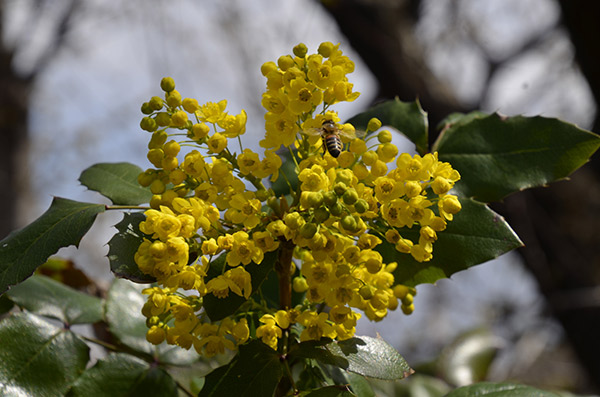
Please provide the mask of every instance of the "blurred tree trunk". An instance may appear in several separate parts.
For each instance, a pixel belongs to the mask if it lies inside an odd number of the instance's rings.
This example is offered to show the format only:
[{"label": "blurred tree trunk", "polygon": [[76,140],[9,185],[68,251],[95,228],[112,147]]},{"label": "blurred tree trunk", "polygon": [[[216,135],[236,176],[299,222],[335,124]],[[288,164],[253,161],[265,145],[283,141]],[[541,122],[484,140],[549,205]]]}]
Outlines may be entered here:
[{"label": "blurred tree trunk", "polygon": [[0,202],[0,238],[3,238],[16,227],[16,207],[17,193],[20,189],[18,177],[19,155],[22,151],[27,134],[28,111],[32,81],[31,77],[23,77],[16,75],[12,65],[13,53],[2,47],[0,51],[0,100],[0,136],[2,140],[0,147]]},{"label": "blurred tree trunk", "polygon": [[[600,186],[598,178],[600,168],[587,165],[574,174],[569,182],[556,183],[547,188],[534,189],[512,195],[495,208],[502,213],[525,243],[525,247],[519,250],[529,269],[536,278],[549,308],[563,326],[568,338],[595,388],[600,388],[600,257]],[[468,112],[428,70],[414,35],[420,0],[385,0],[377,1],[345,0],[324,2],[325,7],[337,22],[353,47],[365,61],[379,83],[378,99],[389,99],[396,96],[405,101],[418,97],[429,116],[430,126],[434,126],[450,112]],[[600,2],[562,0],[564,26],[569,30],[576,49],[577,60],[593,91],[596,103],[600,102]],[[600,130],[598,115],[594,126],[596,131]],[[436,132],[430,129],[430,140],[435,139]]]},{"label": "blurred tree trunk", "polygon": [[[21,25],[18,37],[10,42],[3,36],[7,33],[4,24],[8,18],[5,14],[8,2],[0,0],[0,88],[0,135],[2,142],[0,149],[0,240],[17,227],[16,220],[17,199],[27,184],[27,173],[23,171],[25,145],[27,141],[29,125],[29,112],[32,89],[36,79],[53,58],[64,42],[74,15],[81,3],[75,0],[68,2],[37,1],[22,8],[28,12],[27,21]],[[49,18],[55,18],[50,22],[55,28],[52,38],[47,46],[40,50],[32,64],[21,70],[16,69],[14,59],[20,52],[26,50],[38,34],[48,35],[47,30],[42,33],[37,31],[38,24],[47,27]],[[50,7],[59,9],[59,13],[48,13]]]}]

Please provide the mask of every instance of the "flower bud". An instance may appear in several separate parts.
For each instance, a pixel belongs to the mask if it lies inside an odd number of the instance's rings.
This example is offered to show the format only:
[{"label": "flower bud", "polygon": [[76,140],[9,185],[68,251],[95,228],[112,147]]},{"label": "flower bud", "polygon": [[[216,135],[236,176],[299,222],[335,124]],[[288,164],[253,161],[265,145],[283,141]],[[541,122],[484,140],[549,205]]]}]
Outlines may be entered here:
[{"label": "flower bud", "polygon": [[270,61],[265,63],[261,66],[261,74],[266,77],[267,77],[268,74],[272,72],[277,71],[277,66],[274,62]]},{"label": "flower bud", "polygon": [[314,219],[319,223],[325,222],[329,217],[330,215],[329,211],[324,207],[320,207],[314,210]]},{"label": "flower bud", "polygon": [[282,71],[285,71],[290,68],[294,66],[294,59],[289,55],[285,55],[278,58],[277,63],[279,67]]},{"label": "flower bud", "polygon": [[303,43],[300,43],[293,47],[293,54],[298,57],[300,58],[304,58],[306,55],[308,50],[307,46]]},{"label": "flower bud", "polygon": [[164,145],[163,151],[166,157],[167,156],[175,156],[179,153],[180,149],[180,145],[177,141],[171,140]]},{"label": "flower bud", "polygon": [[161,89],[166,92],[170,92],[174,90],[175,88],[175,83],[172,77],[165,77],[161,79],[160,85]]},{"label": "flower bud", "polygon": [[336,216],[336,217],[341,215],[343,213],[344,209],[342,205],[338,202],[331,206],[329,206],[329,211],[331,215]]},{"label": "flower bud", "polygon": [[406,315],[409,315],[413,313],[414,309],[414,304],[412,304],[408,306],[402,305],[401,304],[401,308],[402,312]]},{"label": "flower bud", "polygon": [[356,230],[357,226],[357,223],[355,219],[352,215],[346,215],[341,219],[340,223],[341,225],[345,230],[352,231]]},{"label": "flower bud", "polygon": [[299,233],[303,238],[310,239],[316,234],[318,229],[316,225],[313,223],[305,223],[300,229]]},{"label": "flower bud", "polygon": [[377,138],[380,143],[388,143],[392,141],[392,135],[390,131],[388,130],[383,130],[378,133]]},{"label": "flower bud", "polygon": [[355,189],[351,188],[350,188],[343,193],[342,198],[343,202],[348,205],[351,205],[355,203],[358,199],[358,195]]},{"label": "flower bud", "polygon": [[144,102],[141,107],[141,110],[143,114],[148,115],[152,113],[153,111],[152,107],[151,106],[148,102]]},{"label": "flower bud", "polygon": [[293,279],[292,286],[293,290],[298,293],[302,293],[307,291],[308,289],[308,285],[307,280],[303,277],[296,277]]},{"label": "flower bud", "polygon": [[373,296],[373,292],[372,287],[368,286],[369,285],[365,285],[359,289],[359,293],[363,299],[368,300],[370,300]]},{"label": "flower bud", "polygon": [[159,127],[166,127],[170,126],[171,122],[171,116],[166,112],[160,112],[156,115],[155,120]]},{"label": "flower bud", "polygon": [[168,93],[166,97],[166,101],[168,106],[173,108],[177,107],[181,105],[182,99],[181,95],[177,90],[173,90]]},{"label": "flower bud", "polygon": [[330,56],[334,48],[334,45],[330,42],[324,42],[319,45],[318,49],[318,53],[324,57],[327,58]]},{"label": "flower bud", "polygon": [[152,117],[146,116],[147,117],[143,117],[140,123],[140,127],[144,130],[147,131],[152,132],[156,130],[158,126],[156,122]]},{"label": "flower bud", "polygon": [[338,200],[338,198],[334,191],[327,191],[329,192],[325,192],[323,196],[325,205],[329,207],[330,207],[336,204]]},{"label": "flower bud", "polygon": [[151,170],[147,170],[139,174],[137,180],[141,187],[149,187],[152,182],[155,179],[153,174]]},{"label": "flower bud", "polygon": [[354,208],[357,213],[362,214],[368,210],[369,209],[369,205],[367,201],[363,199],[359,199],[354,204]]},{"label": "flower bud", "polygon": [[156,111],[162,109],[163,105],[163,99],[157,96],[154,96],[150,99],[149,104],[149,105],[153,111]]},{"label": "flower bud", "polygon": [[368,123],[367,127],[367,131],[375,131],[381,128],[382,124],[380,120],[376,118],[371,118]]},{"label": "flower bud", "polygon": [[151,192],[156,195],[164,193],[165,189],[166,189],[165,184],[161,181],[157,179],[151,183],[150,188]]},{"label": "flower bud", "polygon": [[345,192],[347,189],[347,188],[346,184],[342,182],[337,182],[339,183],[336,183],[333,189],[333,190],[338,196],[342,196]]}]

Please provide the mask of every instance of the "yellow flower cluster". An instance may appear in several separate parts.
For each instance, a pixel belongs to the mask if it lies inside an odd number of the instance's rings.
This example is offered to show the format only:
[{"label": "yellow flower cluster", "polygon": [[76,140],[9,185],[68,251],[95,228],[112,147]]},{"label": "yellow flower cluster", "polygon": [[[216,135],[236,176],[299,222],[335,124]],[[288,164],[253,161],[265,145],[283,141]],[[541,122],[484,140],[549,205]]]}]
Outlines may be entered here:
[{"label": "yellow flower cluster", "polygon": [[[153,97],[142,106],[141,128],[152,133],[148,147],[148,160],[156,167],[139,174],[139,183],[150,188],[154,195],[139,229],[145,236],[134,257],[141,271],[156,278],[158,286],[143,291],[149,296],[142,313],[147,317],[148,341],[158,344],[164,341],[211,356],[242,344],[252,335],[276,350],[291,328],[298,328],[300,342],[325,337],[341,340],[353,337],[360,309],[368,319],[378,321],[400,305],[405,314],[412,313],[415,290],[396,283],[393,275],[397,262],[385,263],[377,248],[384,241],[393,245],[399,253],[409,254],[416,260],[423,263],[432,259],[434,241],[461,208],[459,200],[449,192],[460,176],[448,163],[438,161],[437,153],[421,155],[400,154],[377,118],[368,123],[369,138],[360,140],[350,124],[340,125],[338,115],[328,108],[339,101],[353,101],[358,96],[346,76],[355,66],[333,43],[321,43],[317,54],[309,54],[303,43],[295,47],[292,54],[264,64],[261,70],[268,83],[261,102],[266,109],[262,157],[241,145],[240,135],[245,133],[246,113],[228,115],[226,101],[201,105],[194,99],[181,97],[170,77],[160,81],[165,98]],[[217,323],[211,322],[202,307],[207,294],[222,299],[234,294],[248,300],[252,292],[252,270],[247,266],[263,263],[266,252],[280,251],[274,269],[279,274],[280,290],[306,294],[303,303],[293,308],[287,298],[276,309],[265,302],[252,302],[252,315],[242,309]],[[298,188],[292,188],[291,175],[283,175],[290,186],[289,198],[279,197],[263,184],[277,180],[283,160],[275,151],[287,146],[296,165]],[[333,156],[319,148],[321,135],[328,135],[339,151]],[[208,278],[209,270],[218,257],[225,263],[219,275]],[[409,239],[404,231],[418,228],[418,238]],[[300,274],[292,280],[290,274],[297,265]],[[234,152],[231,140],[239,144],[239,151]],[[180,153],[182,147],[192,147],[188,153]],[[281,283],[292,284],[287,290]]]}]

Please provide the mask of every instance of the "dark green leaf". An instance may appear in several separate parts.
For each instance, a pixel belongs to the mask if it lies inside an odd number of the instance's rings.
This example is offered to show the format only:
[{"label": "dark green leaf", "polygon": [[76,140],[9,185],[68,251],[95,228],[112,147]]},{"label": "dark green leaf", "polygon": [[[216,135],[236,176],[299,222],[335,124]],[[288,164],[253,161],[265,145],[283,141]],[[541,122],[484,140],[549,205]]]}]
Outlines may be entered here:
[{"label": "dark green leaf", "polygon": [[297,358],[309,358],[318,360],[320,363],[324,364],[331,365],[345,369],[349,368],[349,363],[346,358],[333,353],[324,346],[330,343],[330,339],[323,339],[319,341],[307,341],[294,345],[290,349],[289,356],[291,361]]},{"label": "dark green leaf", "polygon": [[459,337],[449,345],[445,347],[438,361],[438,370],[446,381],[454,385],[475,383],[486,379],[489,368],[495,357],[498,350],[501,346],[501,340],[486,330],[476,330],[464,334]]},{"label": "dark green leaf", "polygon": [[90,189],[98,192],[112,201],[116,205],[136,205],[149,202],[152,197],[151,191],[147,188],[141,187],[137,180],[138,176],[143,170],[137,166],[129,163],[123,162],[121,163],[104,163],[96,164],[83,171],[79,179],[82,184]]},{"label": "dark green leaf", "polygon": [[[222,319],[234,313],[247,299],[234,293],[230,292],[226,298],[220,299],[211,294],[204,295],[204,308],[209,318],[214,322]],[[245,270],[251,274],[252,293],[257,292],[268,275],[274,268],[274,265],[279,251],[273,251],[265,254],[262,262],[258,265],[252,262],[245,266]],[[216,260],[212,261],[207,275],[207,282],[211,279],[221,274],[225,265],[225,255],[221,255]]]},{"label": "dark green leaf", "polygon": [[363,397],[377,397],[371,386],[364,376],[351,372],[346,372],[345,375],[348,382],[353,393],[358,396]]},{"label": "dark green leaf", "polygon": [[342,385],[340,386],[329,386],[314,390],[312,390],[306,393],[302,393],[299,395],[306,397],[351,397],[357,395],[353,393],[348,389],[348,386]]},{"label": "dark green leaf", "polygon": [[438,124],[437,129],[443,131],[450,128],[450,127],[454,127],[460,124],[461,125],[469,122],[476,118],[486,117],[490,114],[479,111],[474,111],[467,114],[461,113],[452,113],[450,114]]},{"label": "dark green leaf", "polygon": [[78,244],[94,222],[97,214],[105,211],[105,205],[78,202],[61,198],[54,198],[50,208],[40,217],[35,221],[21,230],[13,232],[0,242],[0,294],[5,292],[9,286],[17,284],[28,277],[53,254],[60,248]]},{"label": "dark green leaf", "polygon": [[8,297],[9,296],[5,293],[6,294],[0,295],[0,315],[4,314],[11,310],[13,308],[14,304]]},{"label": "dark green leaf", "polygon": [[133,350],[155,356],[158,361],[165,364],[182,365],[190,364],[198,360],[198,355],[193,349],[188,351],[176,346],[168,345],[164,343],[158,346],[151,345],[146,339],[147,328],[145,318],[140,312],[145,301],[145,296],[141,294],[141,290],[146,286],[132,283],[125,280],[115,279],[108,291],[105,307],[105,316],[111,332],[119,341]]},{"label": "dark green leaf", "polygon": [[221,396],[252,397],[257,396],[272,396],[284,372],[277,352],[258,340],[253,340],[246,344],[240,346],[238,354],[229,364],[218,368],[206,376],[206,382],[198,397]]},{"label": "dark green leaf", "polygon": [[390,126],[396,129],[412,141],[416,145],[417,151],[421,154],[428,152],[428,123],[427,114],[421,107],[419,101],[411,102],[403,102],[396,98],[396,99],[384,102],[373,107],[351,118],[348,122],[352,124],[359,130],[365,130],[370,119],[376,117],[381,121],[383,125]]},{"label": "dark green leaf", "polygon": [[78,291],[45,276],[34,275],[24,282],[10,289],[7,293],[11,300],[21,307],[36,314],[57,319],[66,324],[74,324],[93,323],[102,320],[102,304],[101,299]]},{"label": "dark green leaf", "polygon": [[[518,237],[502,217],[483,204],[470,199],[460,198],[462,209],[448,225],[447,229],[438,233],[438,239],[433,246],[433,260],[421,263],[413,259],[410,255],[397,252],[393,246],[385,241],[377,247],[386,263],[397,262],[399,267],[393,272],[397,283],[413,286],[424,283],[433,283],[439,279],[446,278],[457,272],[487,261],[522,245]],[[418,242],[419,230],[415,229],[405,229],[399,231],[404,237]]]},{"label": "dark green leaf", "polygon": [[113,397],[148,396],[177,396],[177,385],[170,375],[166,373],[162,369],[154,367],[142,360],[127,354],[120,353],[109,355],[106,359],[100,360],[91,368],[85,371],[72,387],[68,396],[73,397],[79,396],[86,397],[102,397],[109,396]]},{"label": "dark green leaf", "polygon": [[89,359],[89,347],[73,333],[50,324],[32,314],[26,313],[12,315],[0,322],[0,381],[0,396],[28,396],[45,397],[62,396],[84,370]]},{"label": "dark green leaf", "polygon": [[509,383],[501,383],[484,382],[458,388],[447,394],[446,397],[469,397],[476,396],[499,397],[503,397],[507,396],[512,397],[557,397],[561,396],[558,394],[534,388],[529,386]]},{"label": "dark green leaf", "polygon": [[497,201],[511,193],[565,178],[588,161],[589,157],[600,147],[600,136],[559,120],[540,117],[503,117],[496,114],[474,117],[467,122],[460,122],[443,131],[433,149],[438,151],[440,160],[448,162],[461,173],[461,179],[455,187],[466,196],[485,202]]},{"label": "dark green leaf", "polygon": [[381,338],[373,338],[365,336],[361,336],[342,341],[329,343],[326,347],[334,355],[345,358],[348,362],[347,370],[368,377],[380,379],[394,380],[406,378],[414,372],[408,365],[402,356],[390,345]]},{"label": "dark green leaf", "polygon": [[111,239],[108,244],[109,248],[108,257],[112,271],[116,276],[140,283],[147,283],[156,282],[155,278],[140,271],[134,260],[135,253],[144,239],[143,234],[139,230],[139,223],[145,220],[145,215],[140,212],[134,212],[132,213],[125,213],[122,221],[115,225],[118,231]]}]

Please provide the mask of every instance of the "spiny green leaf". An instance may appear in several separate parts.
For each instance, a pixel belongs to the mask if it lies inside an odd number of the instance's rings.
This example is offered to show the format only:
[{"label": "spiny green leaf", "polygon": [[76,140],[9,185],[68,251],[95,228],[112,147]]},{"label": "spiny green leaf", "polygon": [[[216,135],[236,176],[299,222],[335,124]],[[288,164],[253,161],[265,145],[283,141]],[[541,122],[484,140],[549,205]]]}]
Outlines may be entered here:
[{"label": "spiny green leaf", "polygon": [[370,119],[374,117],[378,118],[383,124],[394,128],[411,140],[416,145],[417,151],[421,154],[426,153],[428,148],[428,123],[427,114],[421,107],[419,101],[411,102],[402,102],[398,98],[381,103],[355,116],[347,121],[360,130],[365,130]]},{"label": "spiny green leaf", "polygon": [[485,202],[498,201],[510,193],[545,184],[565,178],[588,161],[589,157],[600,147],[600,136],[560,120],[541,117],[505,117],[495,114],[485,116],[477,114],[444,129],[433,149],[438,151],[440,160],[448,162],[461,173],[461,179],[455,187],[466,196]]},{"label": "spiny green leaf", "polygon": [[119,163],[102,163],[96,164],[84,170],[80,176],[79,180],[82,184],[90,189],[98,192],[111,200],[114,205],[136,205],[149,202],[152,197],[151,191],[147,188],[140,186],[137,180],[138,176],[142,171],[138,166],[125,162]]},{"label": "spiny green leaf", "polygon": [[[230,291],[228,297],[221,299],[211,294],[204,295],[204,308],[211,321],[218,321],[234,313],[247,299]],[[245,266],[245,270],[251,275],[252,293],[254,293],[260,289],[261,285],[268,275],[273,270],[278,251],[265,253],[263,261],[259,264],[252,262]],[[225,266],[225,255],[223,254],[215,260],[211,262],[207,277],[207,282],[211,279],[223,273],[223,268]]]},{"label": "spiny green leaf", "polygon": [[60,248],[78,244],[94,222],[97,214],[105,211],[105,205],[78,202],[61,198],[54,198],[50,207],[44,214],[35,221],[21,230],[13,232],[0,242],[0,294],[6,291],[9,286],[17,284],[28,277],[53,254]]},{"label": "spiny green leaf", "polygon": [[325,346],[332,354],[345,358],[348,362],[347,370],[368,377],[380,379],[396,380],[405,378],[414,373],[402,356],[390,345],[381,338],[373,338],[365,336],[360,336],[341,341],[331,343]]},{"label": "spiny green leaf", "polygon": [[22,283],[10,289],[7,293],[11,300],[21,307],[36,314],[57,319],[67,324],[78,324],[99,322],[102,318],[102,302],[99,298],[85,294],[49,278],[44,276],[34,275]]},{"label": "spiny green leaf", "polygon": [[59,328],[29,313],[20,313],[8,317],[0,322],[0,353],[0,396],[28,396],[51,397],[64,395],[70,386],[84,370],[89,359],[89,349],[87,345],[69,330]]},{"label": "spiny green leaf", "polygon": [[109,396],[114,397],[145,396],[177,396],[177,385],[171,376],[162,369],[155,367],[144,361],[128,354],[118,353],[111,354],[106,358],[98,361],[93,367],[86,370],[77,380],[68,394],[69,397],[102,397]]},{"label": "spiny green leaf", "polygon": [[145,215],[140,212],[135,212],[131,213],[124,213],[122,221],[115,225],[118,231],[111,239],[108,244],[109,246],[108,258],[110,263],[111,270],[116,276],[140,283],[147,283],[156,282],[155,278],[140,271],[134,259],[135,254],[144,238],[142,233],[139,230],[139,223],[145,220]]},{"label": "spiny green leaf", "polygon": [[277,352],[258,340],[253,340],[248,343],[240,346],[238,354],[229,364],[218,368],[206,376],[206,382],[198,397],[223,396],[252,397],[257,396],[272,396],[284,372]]},{"label": "spiny green leaf", "polygon": [[[394,272],[394,276],[397,283],[412,286],[424,283],[433,283],[439,279],[446,278],[459,271],[467,269],[475,265],[486,262],[522,245],[521,241],[503,218],[484,204],[465,198],[460,198],[462,209],[447,226],[446,230],[438,233],[438,239],[433,245],[433,259],[428,262],[419,263],[408,254],[399,253],[393,245],[385,241],[376,248],[382,255],[385,263],[397,262],[398,266]],[[419,238],[419,228],[402,228],[399,234],[416,242]]]},{"label": "spiny green leaf", "polygon": [[525,385],[506,383],[502,383],[482,382],[458,388],[449,393],[444,397],[468,397],[475,396],[498,397],[559,397],[560,395],[555,393],[538,389]]}]

